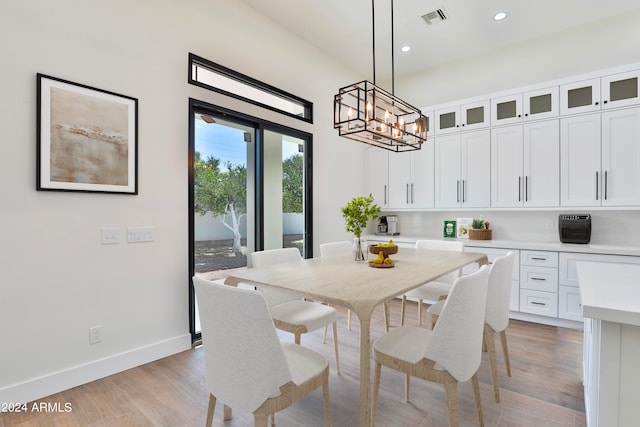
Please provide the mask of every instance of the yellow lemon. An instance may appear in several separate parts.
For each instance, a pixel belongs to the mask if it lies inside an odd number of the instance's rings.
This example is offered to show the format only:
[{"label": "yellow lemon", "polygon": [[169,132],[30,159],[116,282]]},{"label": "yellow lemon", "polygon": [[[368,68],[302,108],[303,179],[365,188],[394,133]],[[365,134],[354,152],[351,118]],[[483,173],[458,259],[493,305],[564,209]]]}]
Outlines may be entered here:
[{"label": "yellow lemon", "polygon": [[391,263],[392,265],[392,261],[391,258],[387,258],[384,260],[384,264],[390,265]]},{"label": "yellow lemon", "polygon": [[374,264],[381,264],[383,263],[383,259],[379,257],[373,260]]}]

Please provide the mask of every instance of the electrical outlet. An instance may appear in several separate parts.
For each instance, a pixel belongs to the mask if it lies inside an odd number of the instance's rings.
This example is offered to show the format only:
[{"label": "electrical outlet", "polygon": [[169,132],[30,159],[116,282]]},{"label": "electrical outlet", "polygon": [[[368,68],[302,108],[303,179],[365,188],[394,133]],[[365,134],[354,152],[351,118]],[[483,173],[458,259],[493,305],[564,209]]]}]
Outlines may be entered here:
[{"label": "electrical outlet", "polygon": [[114,244],[120,244],[120,229],[112,227],[103,227],[101,231],[101,242],[103,245]]},{"label": "electrical outlet", "polygon": [[89,336],[90,344],[96,344],[102,342],[102,332],[101,328],[103,326],[100,325],[89,328]]}]

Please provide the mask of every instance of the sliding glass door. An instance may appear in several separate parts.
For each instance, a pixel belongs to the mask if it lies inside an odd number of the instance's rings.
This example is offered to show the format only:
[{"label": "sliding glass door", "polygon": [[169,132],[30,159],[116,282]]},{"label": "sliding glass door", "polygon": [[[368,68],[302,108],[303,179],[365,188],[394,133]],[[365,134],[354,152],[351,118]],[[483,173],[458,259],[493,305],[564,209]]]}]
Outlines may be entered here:
[{"label": "sliding glass door", "polygon": [[[311,227],[311,135],[252,117],[193,101],[191,106],[189,199],[190,219],[190,276],[199,275],[212,280],[225,278],[237,269],[248,268],[251,251],[296,246],[306,258],[312,256]],[[200,329],[193,289],[190,282],[190,307],[191,329],[194,339],[198,339]]]}]

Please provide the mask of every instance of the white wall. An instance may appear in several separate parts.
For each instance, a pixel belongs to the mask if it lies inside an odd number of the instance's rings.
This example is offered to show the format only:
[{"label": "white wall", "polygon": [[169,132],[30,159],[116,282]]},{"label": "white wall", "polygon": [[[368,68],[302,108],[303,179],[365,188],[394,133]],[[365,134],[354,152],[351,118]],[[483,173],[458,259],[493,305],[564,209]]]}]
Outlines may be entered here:
[{"label": "white wall", "polygon": [[[188,215],[187,196],[188,97],[193,97],[314,133],[316,167],[314,173],[316,234],[337,241],[345,236],[337,219],[340,204],[364,190],[362,147],[338,138],[332,126],[332,96],[338,88],[358,79],[299,38],[292,37],[238,2],[221,0],[159,1],[148,0],[96,2],[35,0],[3,3],[0,48],[3,64],[0,85],[0,208],[2,271],[0,282],[0,402],[26,401],[189,348],[188,305]],[[38,72],[138,98],[139,102],[139,195],[35,192],[36,118],[36,76]],[[309,125],[187,84],[187,56],[190,51],[314,102],[314,125]],[[124,237],[127,226],[152,226],[156,232],[154,243],[100,245],[100,231],[103,226],[119,227]],[[89,346],[88,327],[102,325],[103,343]]]}]

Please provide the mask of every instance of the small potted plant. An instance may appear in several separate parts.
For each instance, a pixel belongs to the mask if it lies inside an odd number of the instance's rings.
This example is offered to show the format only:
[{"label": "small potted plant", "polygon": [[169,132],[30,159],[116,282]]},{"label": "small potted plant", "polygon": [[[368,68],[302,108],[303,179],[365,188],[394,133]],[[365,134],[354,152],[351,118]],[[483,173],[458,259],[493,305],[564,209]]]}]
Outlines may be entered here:
[{"label": "small potted plant", "polygon": [[488,227],[490,227],[490,223],[481,219],[476,219],[474,218],[471,225],[471,229],[469,231],[469,240],[492,240],[492,230]]},{"label": "small potted plant", "polygon": [[374,203],[373,195],[369,193],[369,196],[363,196],[355,197],[340,209],[346,222],[346,231],[353,233],[355,237],[355,252],[354,256],[356,261],[366,261],[366,247],[363,251],[363,245],[361,237],[362,231],[366,227],[369,220],[378,218],[381,210],[379,206]]}]

